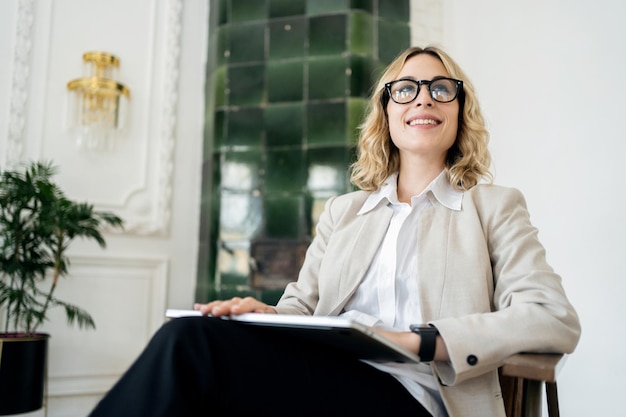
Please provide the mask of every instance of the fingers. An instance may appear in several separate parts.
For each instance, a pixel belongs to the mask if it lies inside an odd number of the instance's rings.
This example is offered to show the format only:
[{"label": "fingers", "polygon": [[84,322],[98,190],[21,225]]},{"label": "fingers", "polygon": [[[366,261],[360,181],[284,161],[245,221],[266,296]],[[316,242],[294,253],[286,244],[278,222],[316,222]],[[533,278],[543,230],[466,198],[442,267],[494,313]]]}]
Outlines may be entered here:
[{"label": "fingers", "polygon": [[249,312],[262,313],[275,313],[275,310],[271,307],[264,303],[259,301],[252,297],[245,297],[232,304],[231,309],[232,314],[241,314]]},{"label": "fingers", "polygon": [[195,304],[193,309],[201,311],[202,314],[207,315],[212,315],[217,317],[231,314],[232,307],[238,303],[242,300],[240,297],[235,297],[229,300],[217,300],[210,302],[206,304]]},{"label": "fingers", "polygon": [[264,303],[259,301],[252,297],[247,297],[243,298],[239,297],[235,297],[229,300],[218,300],[205,304],[195,304],[193,309],[201,311],[203,315],[223,316],[233,314],[242,314],[250,312],[261,313],[276,313],[274,308]]}]

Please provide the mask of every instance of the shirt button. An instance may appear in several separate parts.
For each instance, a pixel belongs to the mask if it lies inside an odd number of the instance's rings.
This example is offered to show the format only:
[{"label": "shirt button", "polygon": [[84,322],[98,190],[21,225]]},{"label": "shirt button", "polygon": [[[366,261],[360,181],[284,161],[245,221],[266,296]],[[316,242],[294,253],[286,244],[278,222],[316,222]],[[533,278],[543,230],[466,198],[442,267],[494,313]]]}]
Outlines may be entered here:
[{"label": "shirt button", "polygon": [[467,358],[467,363],[472,366],[476,365],[478,361],[478,358],[474,355],[469,355]]}]

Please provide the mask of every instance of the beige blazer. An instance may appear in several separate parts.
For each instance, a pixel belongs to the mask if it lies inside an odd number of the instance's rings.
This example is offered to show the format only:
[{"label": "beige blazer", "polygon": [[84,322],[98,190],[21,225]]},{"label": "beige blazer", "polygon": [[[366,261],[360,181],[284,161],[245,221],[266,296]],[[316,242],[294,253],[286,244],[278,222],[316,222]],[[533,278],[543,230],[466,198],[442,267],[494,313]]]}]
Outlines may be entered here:
[{"label": "beige blazer", "polygon": [[[442,205],[430,194],[431,207],[423,211],[418,228],[418,284],[422,318],[437,327],[445,342],[451,358],[450,362],[435,362],[431,365],[440,385],[440,391],[450,417],[505,417],[497,370],[505,358],[517,352],[572,352],[580,338],[580,326],[577,314],[565,295],[560,278],[547,263],[544,248],[538,240],[536,228],[532,226],[523,196],[518,190],[492,185],[478,185],[463,194],[461,211],[451,210]],[[383,203],[368,213],[356,216],[370,193],[358,191],[329,199],[317,225],[315,238],[309,248],[297,281],[288,285],[276,308],[281,314],[338,315],[361,282],[385,234],[393,211]]]}]

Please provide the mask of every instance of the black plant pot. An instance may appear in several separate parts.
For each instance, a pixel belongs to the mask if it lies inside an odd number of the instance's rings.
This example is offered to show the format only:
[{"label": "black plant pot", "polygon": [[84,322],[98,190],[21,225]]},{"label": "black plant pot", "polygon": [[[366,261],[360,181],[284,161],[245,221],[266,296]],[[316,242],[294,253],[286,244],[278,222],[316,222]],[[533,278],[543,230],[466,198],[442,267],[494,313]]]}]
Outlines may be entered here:
[{"label": "black plant pot", "polygon": [[30,336],[24,336],[12,334],[0,334],[0,415],[7,415],[23,413],[38,410],[43,406],[44,390],[46,375],[47,350],[49,334],[37,334]]}]

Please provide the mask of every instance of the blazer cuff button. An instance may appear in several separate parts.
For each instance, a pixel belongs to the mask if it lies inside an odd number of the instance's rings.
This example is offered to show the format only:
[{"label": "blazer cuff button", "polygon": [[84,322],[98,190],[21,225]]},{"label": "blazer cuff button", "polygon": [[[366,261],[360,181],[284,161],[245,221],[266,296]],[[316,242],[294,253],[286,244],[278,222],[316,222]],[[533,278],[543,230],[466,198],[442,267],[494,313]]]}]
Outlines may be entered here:
[{"label": "blazer cuff button", "polygon": [[478,358],[474,355],[469,355],[467,358],[467,363],[472,366],[476,365],[478,361]]}]

